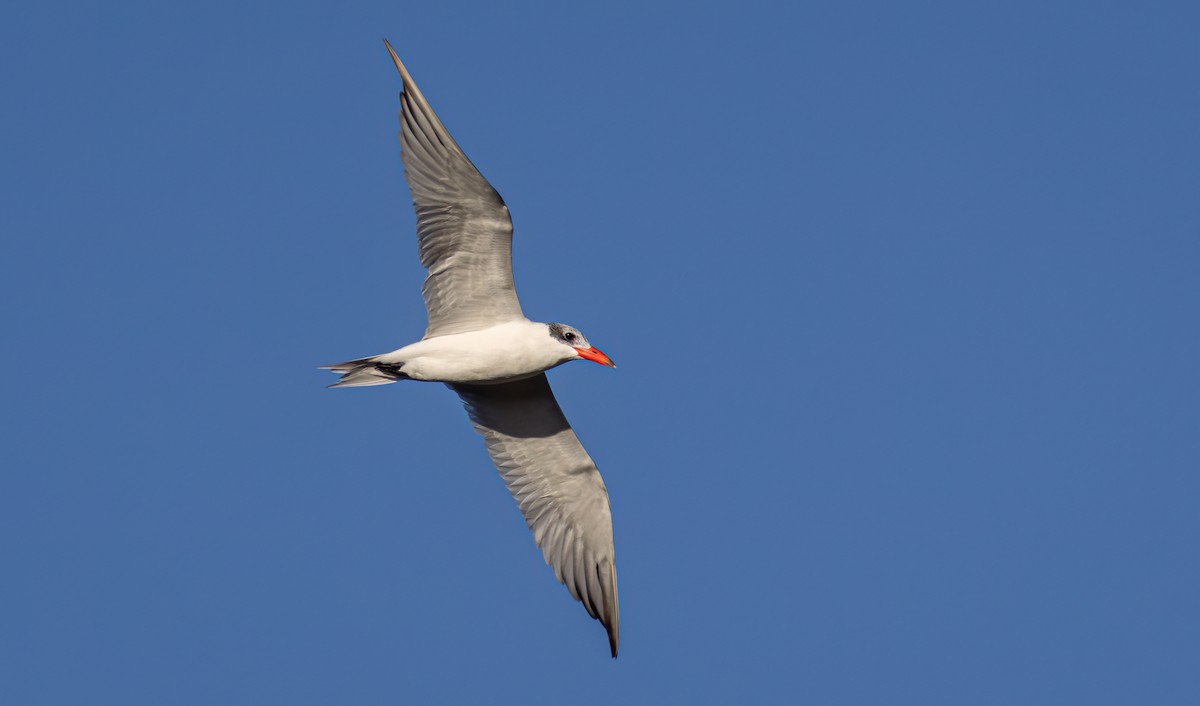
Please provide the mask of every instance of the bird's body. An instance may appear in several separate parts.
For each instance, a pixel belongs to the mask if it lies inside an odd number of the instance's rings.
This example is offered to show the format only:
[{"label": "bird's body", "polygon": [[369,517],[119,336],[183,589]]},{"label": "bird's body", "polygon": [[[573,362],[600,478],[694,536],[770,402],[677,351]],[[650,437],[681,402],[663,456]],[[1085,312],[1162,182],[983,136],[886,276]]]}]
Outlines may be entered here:
[{"label": "bird's body", "polygon": [[564,324],[531,322],[523,314],[516,296],[511,267],[512,224],[506,204],[461,150],[432,109],[389,43],[387,47],[403,80],[401,120],[402,157],[417,216],[418,253],[429,273],[423,288],[430,323],[423,339],[389,353],[327,366],[343,376],[333,387],[363,387],[409,380],[447,383],[463,400],[469,414],[557,578],[607,630],[613,658],[618,654],[619,628],[614,546],[608,493],[600,474],[559,408],[543,371],[579,358],[615,367],[609,357],[591,345],[580,331]]},{"label": "bird's body", "polygon": [[[400,379],[448,383],[493,384],[525,379],[579,357],[578,352],[553,338],[548,324],[521,319],[492,326],[481,330],[426,338],[397,350],[361,361],[369,361],[378,368],[403,374]],[[356,386],[352,383],[343,386]]]}]

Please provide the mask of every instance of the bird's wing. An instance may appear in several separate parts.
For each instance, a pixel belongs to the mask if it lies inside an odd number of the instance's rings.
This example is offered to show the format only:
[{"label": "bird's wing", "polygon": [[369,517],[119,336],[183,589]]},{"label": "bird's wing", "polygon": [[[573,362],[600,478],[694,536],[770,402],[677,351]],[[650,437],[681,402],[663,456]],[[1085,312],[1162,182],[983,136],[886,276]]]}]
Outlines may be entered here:
[{"label": "bird's wing", "polygon": [[419,256],[429,273],[422,287],[430,321],[425,338],[479,330],[496,324],[524,318],[514,287],[511,258],[512,220],[502,198],[474,166],[441,122],[390,44],[386,45],[403,80],[400,139],[406,176],[416,210]]},{"label": "bird's wing", "polygon": [[478,432],[484,437],[490,455],[519,506],[539,548],[559,580],[607,630],[613,657],[617,655],[619,640],[619,616],[612,523],[609,496],[598,469],[574,433],[556,401],[545,373],[524,380],[492,385],[450,385],[463,400]]}]

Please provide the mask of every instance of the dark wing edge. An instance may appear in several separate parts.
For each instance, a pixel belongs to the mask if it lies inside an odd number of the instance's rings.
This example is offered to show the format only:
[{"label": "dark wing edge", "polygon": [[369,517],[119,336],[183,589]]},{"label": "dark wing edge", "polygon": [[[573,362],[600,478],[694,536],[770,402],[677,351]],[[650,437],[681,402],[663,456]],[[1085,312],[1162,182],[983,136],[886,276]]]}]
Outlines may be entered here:
[{"label": "dark wing edge", "polygon": [[612,656],[616,658],[619,646],[619,611],[610,500],[601,475],[565,418],[543,373],[524,380],[492,385],[449,385],[460,395],[495,464],[525,518],[547,563],[574,598],[580,601],[591,616],[601,622],[607,631]]}]

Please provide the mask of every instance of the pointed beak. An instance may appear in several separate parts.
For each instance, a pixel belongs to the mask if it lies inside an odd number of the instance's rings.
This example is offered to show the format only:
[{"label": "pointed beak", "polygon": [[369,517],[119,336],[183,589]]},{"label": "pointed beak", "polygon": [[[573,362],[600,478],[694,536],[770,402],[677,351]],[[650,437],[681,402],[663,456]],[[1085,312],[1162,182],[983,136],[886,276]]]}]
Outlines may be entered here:
[{"label": "pointed beak", "polygon": [[609,367],[616,368],[616,364],[612,361],[610,357],[595,347],[588,349],[580,348],[576,347],[575,349],[580,357]]}]

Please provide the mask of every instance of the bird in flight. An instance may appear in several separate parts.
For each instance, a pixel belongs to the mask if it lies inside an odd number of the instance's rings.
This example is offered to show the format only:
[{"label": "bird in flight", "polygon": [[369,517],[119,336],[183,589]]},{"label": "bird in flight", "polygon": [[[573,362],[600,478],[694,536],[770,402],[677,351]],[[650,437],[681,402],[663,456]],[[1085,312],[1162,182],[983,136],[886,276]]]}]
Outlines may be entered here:
[{"label": "bird in flight", "polygon": [[607,630],[612,657],[618,656],[619,616],[612,521],[608,492],[597,467],[576,436],[553,395],[544,371],[575,359],[617,367],[577,329],[565,324],[532,322],[524,316],[515,291],[511,259],[513,226],[506,204],[449,133],[388,41],[384,41],[402,79],[400,141],[405,174],[416,210],[418,253],[428,274],[422,287],[430,324],[421,340],[388,353],[325,366],[342,377],[333,387],[374,386],[409,380],[445,383],[461,397],[469,415],[556,577]]}]

